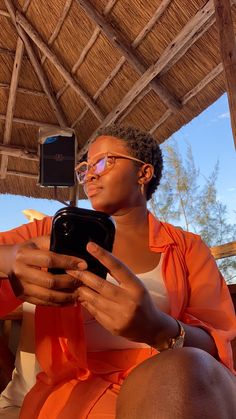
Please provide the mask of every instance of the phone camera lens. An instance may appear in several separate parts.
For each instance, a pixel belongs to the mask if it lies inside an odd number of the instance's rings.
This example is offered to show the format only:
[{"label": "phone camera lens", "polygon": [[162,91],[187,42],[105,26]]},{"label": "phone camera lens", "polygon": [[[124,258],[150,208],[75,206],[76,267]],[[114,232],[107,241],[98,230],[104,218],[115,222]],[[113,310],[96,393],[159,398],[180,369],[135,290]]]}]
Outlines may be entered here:
[{"label": "phone camera lens", "polygon": [[62,234],[66,235],[66,236],[70,234],[73,230],[73,225],[71,221],[66,220],[62,222],[61,227]]}]

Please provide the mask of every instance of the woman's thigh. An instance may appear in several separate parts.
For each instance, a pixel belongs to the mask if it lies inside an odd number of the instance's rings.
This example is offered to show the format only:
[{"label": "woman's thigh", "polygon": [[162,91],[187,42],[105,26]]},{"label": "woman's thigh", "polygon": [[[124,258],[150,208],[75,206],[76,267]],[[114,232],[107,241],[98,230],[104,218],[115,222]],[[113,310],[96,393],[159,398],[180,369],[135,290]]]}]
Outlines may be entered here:
[{"label": "woman's thigh", "polygon": [[118,407],[117,414],[117,419],[138,419],[141,410],[146,419],[162,418],[169,419],[179,418],[184,419],[204,417],[218,419],[229,419],[236,418],[236,377],[225,367],[204,351],[194,348],[183,348],[172,351],[166,351],[145,361],[137,366],[126,379],[121,389],[117,403]]}]

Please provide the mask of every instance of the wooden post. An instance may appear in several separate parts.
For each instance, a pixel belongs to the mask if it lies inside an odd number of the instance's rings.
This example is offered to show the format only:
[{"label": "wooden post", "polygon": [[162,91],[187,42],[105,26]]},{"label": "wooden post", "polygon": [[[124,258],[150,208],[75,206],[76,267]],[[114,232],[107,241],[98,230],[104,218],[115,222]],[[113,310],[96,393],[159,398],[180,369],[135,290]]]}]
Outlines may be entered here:
[{"label": "wooden post", "polygon": [[215,12],[216,22],[218,27],[220,46],[222,61],[223,66],[225,74],[225,79],[228,97],[230,111],[231,123],[235,146],[236,148],[236,44],[231,11],[231,7],[230,0],[214,0],[215,8]]}]

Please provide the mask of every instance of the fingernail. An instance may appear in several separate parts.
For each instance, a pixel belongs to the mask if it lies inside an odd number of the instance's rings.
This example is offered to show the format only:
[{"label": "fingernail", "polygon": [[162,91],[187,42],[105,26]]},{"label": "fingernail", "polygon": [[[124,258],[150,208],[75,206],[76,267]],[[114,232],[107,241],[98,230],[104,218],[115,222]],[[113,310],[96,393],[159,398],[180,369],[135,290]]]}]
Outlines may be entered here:
[{"label": "fingernail", "polygon": [[79,270],[84,270],[88,267],[87,266],[86,262],[82,261],[78,263],[77,266]]},{"label": "fingernail", "polygon": [[91,252],[96,252],[98,250],[98,246],[93,242],[89,242],[87,245],[87,250]]}]

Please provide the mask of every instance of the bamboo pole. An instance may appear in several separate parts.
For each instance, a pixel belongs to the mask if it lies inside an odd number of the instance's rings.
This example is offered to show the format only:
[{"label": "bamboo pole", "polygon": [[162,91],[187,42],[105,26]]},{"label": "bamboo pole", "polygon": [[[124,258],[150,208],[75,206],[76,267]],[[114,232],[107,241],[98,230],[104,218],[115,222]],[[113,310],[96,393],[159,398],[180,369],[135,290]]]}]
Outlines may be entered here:
[{"label": "bamboo pole", "polygon": [[[56,55],[46,44],[42,39],[39,34],[26,18],[23,14],[18,11],[16,13],[16,21],[24,30],[27,34],[48,59],[55,67],[66,81],[67,81],[70,86],[84,101],[99,121],[103,121],[103,115],[101,111],[97,105],[93,101],[86,91],[84,91],[78,83],[71,75],[62,64]],[[6,0],[4,1],[10,1]]]},{"label": "bamboo pole", "polygon": [[12,20],[12,21],[16,28],[20,38],[19,39],[24,42],[24,45],[32,65],[37,75],[42,87],[45,92],[57,119],[61,127],[66,127],[67,123],[66,118],[52,90],[49,82],[32,47],[29,39],[27,35],[22,28],[18,25],[16,23],[15,9],[11,0],[5,0],[5,3]]},{"label": "bamboo pole", "polygon": [[[57,128],[60,126],[57,124],[49,123],[41,121],[34,120],[23,118],[13,117],[13,122],[16,123],[22,124],[39,127],[52,128]],[[6,121],[6,115],[0,114],[0,120]]]},{"label": "bamboo pole", "polygon": [[228,97],[230,112],[232,132],[233,134],[235,146],[236,148],[236,46],[234,30],[232,17],[230,0],[214,0],[216,21],[218,29],[220,47],[222,62],[224,69],[226,86]]},{"label": "bamboo pole", "polygon": [[[147,71],[147,67],[141,59],[137,54],[135,50],[133,45],[127,45],[123,38],[118,34],[112,26],[103,16],[99,14],[91,3],[87,0],[76,0],[80,6],[105,34],[113,45],[117,48],[126,59],[135,69],[141,76]],[[156,93],[168,107],[174,111],[181,110],[181,104],[160,82],[156,80],[150,79],[149,81],[151,84],[152,88]],[[135,39],[135,47],[137,47],[141,41]],[[164,4],[168,5],[169,1],[164,0]],[[158,19],[160,14],[155,15],[155,19]],[[153,23],[151,20],[150,28]],[[148,34],[149,27],[146,29]]]},{"label": "bamboo pole", "polygon": [[7,145],[0,144],[0,154],[4,156],[9,156],[18,158],[25,159],[33,161],[37,161],[39,160],[38,156],[37,151],[33,150],[29,150],[29,149],[17,146]]},{"label": "bamboo pole", "polygon": [[[97,129],[101,128],[109,124],[116,122],[122,114],[131,104],[134,99],[145,89],[147,89],[148,84],[157,76],[163,74],[174,65],[203,34],[207,31],[214,21],[214,7],[213,0],[209,0],[188,22],[162,53],[159,59],[153,64],[147,70],[132,87],[116,107],[112,109],[110,113],[105,118]],[[91,136],[88,141],[95,137],[94,136],[96,131]]]},{"label": "bamboo pole", "polygon": [[[9,144],[11,140],[12,127],[13,123],[13,118],[15,107],[16,99],[16,95],[19,77],[21,66],[24,50],[24,45],[21,39],[18,37],[15,56],[11,80],[9,93],[6,116],[5,125],[3,137],[3,144]],[[7,173],[8,159],[8,155],[3,155],[2,158],[0,171],[1,179],[5,179]]]}]

